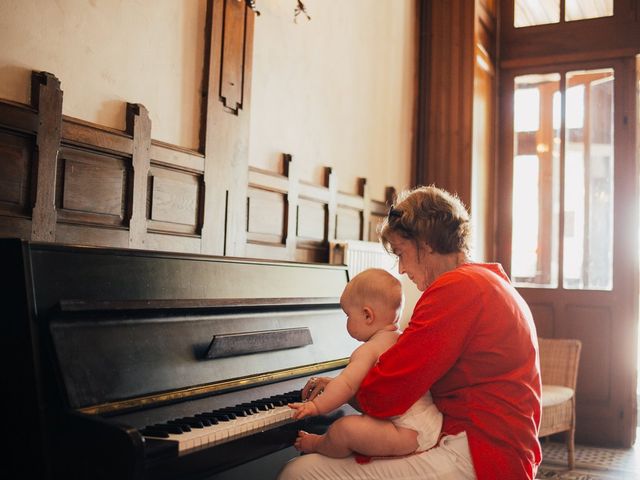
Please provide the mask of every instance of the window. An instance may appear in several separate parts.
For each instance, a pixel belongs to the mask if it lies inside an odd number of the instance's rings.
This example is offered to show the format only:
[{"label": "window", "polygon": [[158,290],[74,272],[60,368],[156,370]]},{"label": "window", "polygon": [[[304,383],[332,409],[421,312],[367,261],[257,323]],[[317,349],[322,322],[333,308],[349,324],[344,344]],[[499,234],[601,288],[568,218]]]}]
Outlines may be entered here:
[{"label": "window", "polygon": [[[612,286],[613,215],[613,69],[538,74],[515,77],[514,102],[513,211],[519,214],[512,219],[512,277],[517,284],[532,286],[557,287],[562,262],[562,287],[569,289],[593,289],[610,290]],[[562,231],[562,260],[560,254],[560,231]]]},{"label": "window", "polygon": [[547,286],[556,286],[558,273],[559,191],[560,172],[559,167],[559,126],[554,125],[555,107],[560,86],[560,75],[556,73],[541,75],[528,75],[516,77],[514,93],[514,145],[513,212],[517,212],[513,219],[512,242],[512,275],[515,282]]},{"label": "window", "polygon": [[[514,27],[518,28],[539,25],[551,24],[560,22],[561,4],[560,0],[515,0],[514,5]],[[568,22],[572,21],[613,16],[613,0],[565,0],[564,9],[564,21]]]}]

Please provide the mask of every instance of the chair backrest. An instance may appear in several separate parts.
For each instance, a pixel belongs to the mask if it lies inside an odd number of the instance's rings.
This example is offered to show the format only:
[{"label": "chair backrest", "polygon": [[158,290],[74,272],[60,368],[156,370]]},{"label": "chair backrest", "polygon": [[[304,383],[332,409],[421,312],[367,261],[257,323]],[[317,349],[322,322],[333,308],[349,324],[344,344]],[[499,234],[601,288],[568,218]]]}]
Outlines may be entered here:
[{"label": "chair backrest", "polygon": [[541,380],[543,385],[559,385],[568,387],[575,390],[581,349],[581,341],[574,339],[558,339],[538,338],[541,374]]}]

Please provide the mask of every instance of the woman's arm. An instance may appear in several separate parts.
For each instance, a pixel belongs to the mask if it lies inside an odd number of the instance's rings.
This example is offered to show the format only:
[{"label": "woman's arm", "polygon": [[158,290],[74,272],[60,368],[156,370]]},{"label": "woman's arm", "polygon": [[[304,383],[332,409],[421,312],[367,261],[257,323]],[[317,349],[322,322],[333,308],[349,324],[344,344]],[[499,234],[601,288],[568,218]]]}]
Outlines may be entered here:
[{"label": "woman's arm", "polygon": [[425,292],[416,306],[410,322],[394,346],[385,352],[363,381],[357,394],[357,399],[365,413],[381,418],[398,415],[404,412],[455,364],[462,353],[475,323],[481,305],[474,283],[456,274],[448,274],[435,282]]}]

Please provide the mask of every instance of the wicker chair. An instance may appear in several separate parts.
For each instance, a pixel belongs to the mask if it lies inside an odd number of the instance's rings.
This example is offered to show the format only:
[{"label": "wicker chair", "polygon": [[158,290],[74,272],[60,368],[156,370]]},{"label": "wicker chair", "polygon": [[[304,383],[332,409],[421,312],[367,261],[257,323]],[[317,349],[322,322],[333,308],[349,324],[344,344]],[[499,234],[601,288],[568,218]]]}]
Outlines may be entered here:
[{"label": "wicker chair", "polygon": [[573,339],[551,339],[539,338],[539,347],[542,387],[542,410],[539,437],[544,437],[557,433],[564,432],[567,446],[569,468],[573,469],[575,465],[574,443],[575,431],[575,393],[579,361],[581,349],[581,341]]}]

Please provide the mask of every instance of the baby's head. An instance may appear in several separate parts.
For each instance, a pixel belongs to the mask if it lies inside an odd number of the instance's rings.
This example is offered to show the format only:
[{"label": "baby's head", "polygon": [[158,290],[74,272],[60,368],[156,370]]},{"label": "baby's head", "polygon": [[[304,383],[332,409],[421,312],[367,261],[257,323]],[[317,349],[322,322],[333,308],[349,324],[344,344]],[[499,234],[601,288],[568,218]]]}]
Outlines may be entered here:
[{"label": "baby's head", "polygon": [[342,308],[348,316],[347,327],[349,334],[354,338],[361,341],[366,341],[377,331],[389,325],[396,323],[400,317],[404,303],[404,297],[400,281],[384,269],[371,268],[359,273],[351,279],[345,288],[341,297],[340,302]]}]

